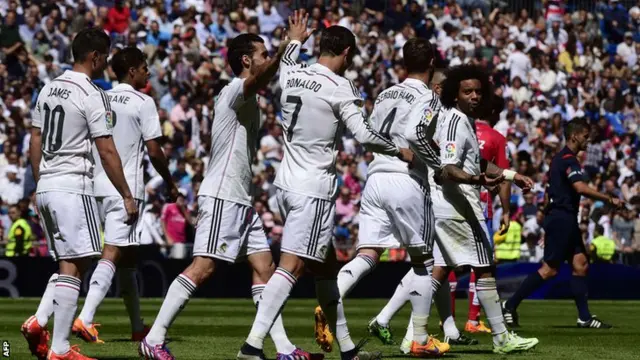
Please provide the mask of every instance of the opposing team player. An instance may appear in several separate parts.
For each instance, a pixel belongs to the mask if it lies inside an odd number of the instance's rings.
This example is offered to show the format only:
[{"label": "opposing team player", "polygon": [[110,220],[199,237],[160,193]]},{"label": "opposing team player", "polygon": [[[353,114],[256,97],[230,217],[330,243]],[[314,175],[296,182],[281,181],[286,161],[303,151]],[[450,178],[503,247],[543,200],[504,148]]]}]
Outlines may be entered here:
[{"label": "opposing team player", "polygon": [[617,208],[624,206],[624,202],[607,194],[601,193],[590,187],[577,158],[578,152],[586,150],[590,134],[590,125],[585,119],[579,118],[570,121],[565,130],[566,146],[553,157],[550,167],[549,182],[546,195],[548,199],[545,211],[546,215],[544,220],[545,240],[543,263],[539,270],[528,276],[513,296],[503,304],[505,318],[509,325],[518,325],[517,307],[520,303],[548,280],[556,276],[560,266],[566,261],[570,261],[573,271],[571,287],[578,313],[577,327],[582,328],[594,328],[607,329],[613,327],[603,322],[591,314],[588,307],[587,294],[588,286],[587,282],[588,258],[579,227],[578,220],[579,201],[582,196],[602,201]]},{"label": "opposing team player", "polygon": [[34,355],[44,359],[42,352],[46,349],[46,323],[52,306],[54,315],[54,327],[52,344],[46,359],[89,359],[78,352],[77,347],[71,347],[68,340],[76,310],[82,275],[91,263],[91,259],[101,255],[100,224],[92,177],[94,165],[91,149],[95,142],[105,172],[122,198],[125,214],[121,220],[130,226],[137,220],[138,209],[123,172],[121,161],[112,138],[113,117],[106,94],[91,82],[91,78],[99,77],[104,71],[110,46],[110,39],[102,30],[95,28],[79,31],[72,44],[74,67],[43,87],[37,100],[30,145],[30,158],[37,183],[36,202],[51,253],[59,263],[59,273],[54,289],[48,285],[37,315],[30,318],[23,325],[22,330]]},{"label": "opposing team player", "polygon": [[[166,333],[174,320],[198,287],[211,277],[215,269],[215,260],[233,262],[246,256],[253,269],[253,282],[252,291],[254,302],[262,304],[261,294],[274,270],[274,265],[261,220],[252,206],[251,191],[252,170],[250,164],[255,155],[260,116],[255,93],[267,84],[276,73],[280,63],[292,63],[296,59],[290,52],[284,53],[286,42],[279,49],[276,57],[270,59],[263,40],[258,35],[242,34],[228,42],[228,61],[236,76],[221,92],[216,102],[211,144],[211,156],[206,175],[198,195],[199,212],[193,253],[194,257],[190,266],[173,281],[151,330],[139,346],[140,355],[148,359],[175,359],[165,344]],[[298,349],[288,340],[280,316],[269,329],[278,352],[277,360],[307,359],[310,354]],[[295,22],[288,33],[291,38],[301,41],[306,39],[306,27]]]},{"label": "opposing team player", "polygon": [[[396,157],[375,153],[375,157],[369,166],[367,183],[362,194],[358,246],[358,255],[341,269],[338,275],[338,285],[342,300],[356,286],[360,279],[369,273],[379,261],[380,254],[386,249],[397,246],[398,242],[409,251],[414,275],[404,286],[415,296],[410,297],[413,310],[412,317],[416,330],[412,335],[412,345],[410,350],[413,356],[441,355],[449,351],[449,346],[428,335],[426,327],[427,303],[431,303],[430,278],[427,267],[433,263],[432,252],[434,236],[433,230],[434,222],[426,165],[421,161],[415,158],[411,171],[406,163]],[[432,113],[440,111],[440,103],[436,96],[427,86],[433,67],[434,51],[428,40],[414,37],[403,46],[404,64],[409,76],[404,81],[385,90],[378,95],[369,121],[382,136],[392,140],[400,146],[409,146],[404,138],[405,129],[411,109],[419,103],[426,103]],[[316,341],[325,349],[330,349],[330,343],[325,333],[326,323],[320,309],[316,309]],[[383,339],[389,333],[388,326],[378,324],[374,319],[369,326],[370,331]],[[338,323],[336,333],[338,339],[349,337],[346,321]]]},{"label": "opposing team player", "polygon": [[[152,164],[164,181],[173,200],[179,192],[173,182],[160,142],[162,134],[158,113],[153,99],[137,90],[145,86],[149,76],[145,55],[135,47],[129,47],[119,51],[111,60],[111,66],[120,83],[107,93],[111,108],[113,123],[113,137],[124,168],[126,178],[140,212],[144,202],[144,189],[142,161],[146,147]],[[102,257],[92,275],[89,290],[79,317],[74,322],[72,331],[86,341],[100,343],[97,330],[93,323],[95,312],[105,297],[111,286],[117,267],[119,275],[119,281],[125,305],[131,321],[133,341],[141,341],[146,333],[140,315],[138,287],[135,270],[136,264],[136,249],[139,244],[139,235],[138,222],[130,225],[123,223],[126,213],[122,199],[108,178],[99,160],[96,166],[94,185],[101,221],[104,225],[105,236]]]},{"label": "opposing team player", "polygon": [[[284,233],[281,246],[282,251],[279,266],[267,284],[250,334],[238,354],[237,359],[259,360],[265,358],[262,349],[265,336],[284,305],[293,287],[307,267],[316,274],[316,294],[332,330],[336,328],[336,324],[345,320],[336,279],[335,253],[331,245],[335,210],[334,198],[337,191],[336,172],[337,140],[346,126],[358,141],[369,149],[382,155],[397,156],[408,162],[413,157],[410,150],[398,148],[395,144],[372,129],[362,113],[363,100],[354,85],[341,76],[351,63],[356,51],[356,41],[352,32],[342,26],[330,26],[323,31],[320,40],[320,56],[317,63],[305,68],[293,63],[282,63],[280,75],[280,84],[283,89],[281,98],[285,136],[285,155],[276,177],[277,197],[281,213],[285,217]],[[363,352],[348,338],[343,339],[337,334],[343,360],[375,358],[380,355]],[[286,52],[294,58],[298,56],[301,46],[300,41],[291,41]]]},{"label": "opposing team player", "polygon": [[[504,170],[485,160],[481,160],[479,146],[475,132],[475,120],[480,114],[482,100],[491,98],[491,86],[487,74],[479,67],[464,65],[450,69],[443,84],[441,100],[446,113],[438,117],[437,124],[424,122],[429,117],[415,118],[419,123],[415,126],[409,126],[406,137],[420,156],[435,170],[435,188],[432,194],[434,205],[436,237],[437,245],[434,249],[435,264],[432,276],[433,291],[437,292],[451,270],[457,266],[471,265],[477,276],[476,294],[487,315],[493,334],[493,352],[502,354],[527,350],[539,343],[535,338],[525,339],[507,331],[501,310],[495,280],[492,249],[489,241],[480,198],[480,187],[497,185],[505,179],[526,188],[533,185],[531,180],[510,170]],[[439,161],[431,161],[436,145],[440,152]]]}]

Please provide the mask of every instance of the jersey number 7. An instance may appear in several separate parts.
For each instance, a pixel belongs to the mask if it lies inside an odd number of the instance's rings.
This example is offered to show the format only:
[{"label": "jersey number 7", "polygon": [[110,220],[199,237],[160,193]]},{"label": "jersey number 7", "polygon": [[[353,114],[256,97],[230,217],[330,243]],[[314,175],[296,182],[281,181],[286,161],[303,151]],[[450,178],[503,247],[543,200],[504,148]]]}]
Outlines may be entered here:
[{"label": "jersey number 7", "polygon": [[296,105],[292,116],[291,122],[287,130],[287,139],[290,143],[293,136],[293,132],[298,120],[299,113],[303,104],[300,96],[288,95],[286,101],[288,103],[292,103]]}]

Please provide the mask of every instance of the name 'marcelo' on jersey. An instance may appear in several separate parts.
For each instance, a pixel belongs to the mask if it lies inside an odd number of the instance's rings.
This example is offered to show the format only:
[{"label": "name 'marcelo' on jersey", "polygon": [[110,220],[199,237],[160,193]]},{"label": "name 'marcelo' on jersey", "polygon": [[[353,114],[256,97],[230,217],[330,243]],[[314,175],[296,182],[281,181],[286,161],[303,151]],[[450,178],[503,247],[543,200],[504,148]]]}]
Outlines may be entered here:
[{"label": "name 'marcelo' on jersey", "polygon": [[[113,139],[123,167],[125,178],[134,198],[144,200],[143,162],[145,142],[163,136],[156,106],[153,98],[135,90],[131,85],[123,83],[106,92],[111,107],[113,130]],[[102,165],[96,148],[94,146],[94,157],[96,161],[96,167],[94,185],[94,194],[99,197],[114,196],[120,195],[109,179]]]},{"label": "name 'marcelo' on jersey", "polygon": [[337,190],[335,163],[337,155],[337,144],[345,127],[352,133],[356,140],[373,152],[397,156],[399,150],[396,145],[373,130],[362,111],[363,101],[358,91],[350,81],[336,74],[326,67],[317,63],[308,67],[294,63],[301,49],[300,41],[292,41],[288,46],[281,62],[279,79],[282,90],[281,100],[285,145],[284,157],[275,179],[275,185],[284,190],[304,195],[328,200],[333,198]]},{"label": "name 'marcelo' on jersey", "polygon": [[[407,125],[412,122],[409,116],[414,108],[418,106],[428,106],[434,114],[440,110],[440,103],[437,97],[422,81],[408,77],[406,80],[385,90],[379,94],[375,101],[374,108],[369,120],[373,127],[383,136],[391,140],[400,147],[409,147],[410,145],[405,136]],[[423,180],[427,180],[427,167],[420,159],[410,170],[408,164],[397,157],[375,153],[374,159],[369,166],[368,171],[369,176],[375,173],[393,173],[412,174]]]},{"label": "name 'marcelo' on jersey", "polygon": [[94,170],[94,160],[92,154],[93,139],[102,136],[111,136],[113,119],[106,93],[92,83],[89,77],[80,72],[67,71],[42,88],[38,96],[32,126],[41,129],[41,142],[42,156],[39,169],[40,175],[36,192],[59,191],[90,195],[94,194],[93,174]]},{"label": "name 'marcelo' on jersey", "polygon": [[257,150],[257,135],[260,124],[260,116],[256,96],[244,97],[244,79],[235,78],[222,89],[215,104],[215,114],[211,131],[211,149],[208,167],[198,195],[204,195],[234,202],[251,207],[251,191],[252,175],[251,163]]}]

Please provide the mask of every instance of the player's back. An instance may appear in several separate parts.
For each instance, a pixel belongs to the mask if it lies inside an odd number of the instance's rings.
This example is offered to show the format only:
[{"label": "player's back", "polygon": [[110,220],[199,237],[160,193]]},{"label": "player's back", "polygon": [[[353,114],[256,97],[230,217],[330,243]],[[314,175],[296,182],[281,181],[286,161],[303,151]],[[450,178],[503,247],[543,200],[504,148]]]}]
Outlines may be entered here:
[{"label": "player's back", "polygon": [[[129,84],[121,83],[106,93],[111,107],[114,142],[122,163],[125,177],[133,196],[137,199],[144,199],[143,162],[145,141],[160,137],[162,134],[158,115],[154,100],[150,97],[136,90]],[[108,178],[100,161],[97,151],[94,146],[94,156],[96,160],[95,183],[95,195],[100,197],[109,196],[119,196],[118,192]]]},{"label": "player's back", "polygon": [[283,89],[281,97],[282,113],[285,143],[285,153],[274,184],[282,189],[301,194],[330,200],[336,190],[335,164],[337,153],[337,143],[342,132],[343,123],[339,119],[341,109],[337,108],[343,98],[360,99],[359,94],[351,82],[337,75],[323,65],[315,64],[308,67],[291,71],[282,79]]},{"label": "player's back", "polygon": [[111,135],[111,117],[109,104],[105,93],[94,84],[85,74],[72,71],[67,71],[42,88],[38,97],[33,126],[41,129],[42,154],[37,192],[60,191],[89,195],[93,195],[93,179],[94,161],[91,153],[93,138]]},{"label": "player's back", "polygon": [[[473,175],[480,175],[480,153],[478,141],[470,119],[463,113],[455,108],[445,110],[438,122],[435,137],[440,149],[442,166],[449,165],[457,166],[467,173]],[[432,184],[436,191],[438,199],[434,200],[434,212],[437,217],[471,221],[475,220],[484,221],[484,215],[480,200],[480,186],[465,184],[461,184],[449,181],[443,181],[438,183],[434,182]]]},{"label": "player's back", "polygon": [[255,154],[257,150],[257,136],[260,120],[260,116],[255,95],[244,99],[244,79],[235,78],[222,89],[216,101],[214,118],[211,131],[211,148],[209,164],[199,194],[235,202],[244,205],[251,206],[251,200],[250,189],[253,176],[251,166]]},{"label": "player's back", "polygon": [[[406,80],[381,92],[376,99],[373,111],[369,119],[374,129],[378,131],[381,135],[391,140],[400,147],[410,147],[405,137],[406,128],[410,121],[409,115],[415,106],[427,102],[440,103],[435,95],[422,81],[408,77]],[[426,180],[426,166],[421,160],[410,170],[408,164],[396,157],[374,153],[374,159],[368,167],[368,176],[378,173],[393,173],[412,174]],[[429,106],[428,111],[432,111]]]}]

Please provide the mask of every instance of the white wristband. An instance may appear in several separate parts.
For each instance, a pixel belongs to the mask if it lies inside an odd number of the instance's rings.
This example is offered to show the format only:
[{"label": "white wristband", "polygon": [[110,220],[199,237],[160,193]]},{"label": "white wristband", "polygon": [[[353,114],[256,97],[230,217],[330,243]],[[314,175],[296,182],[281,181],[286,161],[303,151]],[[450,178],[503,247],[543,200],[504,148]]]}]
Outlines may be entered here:
[{"label": "white wristband", "polygon": [[505,176],[505,180],[509,181],[513,181],[517,173],[516,171],[510,170],[505,169],[504,171],[503,169],[503,175]]}]

